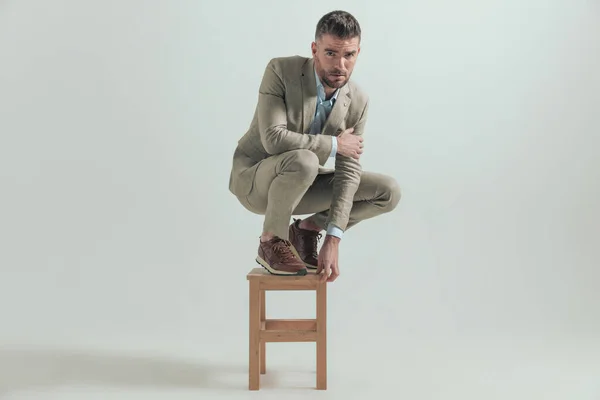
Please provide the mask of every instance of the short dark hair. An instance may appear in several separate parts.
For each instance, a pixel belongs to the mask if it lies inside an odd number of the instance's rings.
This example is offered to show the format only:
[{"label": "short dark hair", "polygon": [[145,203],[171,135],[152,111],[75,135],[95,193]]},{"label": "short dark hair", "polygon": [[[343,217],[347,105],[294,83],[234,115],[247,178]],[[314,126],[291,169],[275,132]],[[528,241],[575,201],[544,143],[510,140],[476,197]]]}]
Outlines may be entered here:
[{"label": "short dark hair", "polygon": [[361,28],[356,18],[348,12],[340,10],[335,10],[324,15],[317,23],[315,35],[315,40],[317,40],[326,34],[336,36],[342,39],[348,39],[358,37],[360,43],[361,35]]}]

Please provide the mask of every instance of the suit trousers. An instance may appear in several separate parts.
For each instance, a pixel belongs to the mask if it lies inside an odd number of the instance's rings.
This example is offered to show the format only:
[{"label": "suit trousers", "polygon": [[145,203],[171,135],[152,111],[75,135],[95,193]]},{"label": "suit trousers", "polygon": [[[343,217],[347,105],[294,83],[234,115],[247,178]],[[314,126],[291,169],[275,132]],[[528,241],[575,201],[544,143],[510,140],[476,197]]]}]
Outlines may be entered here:
[{"label": "suit trousers", "polygon": [[[247,196],[238,196],[239,200],[245,208],[254,213],[264,216],[263,232],[271,233],[284,239],[289,239],[289,228],[290,220],[293,215],[313,214],[308,218],[322,229],[326,229],[327,218],[333,192],[334,173],[318,174],[319,160],[311,150],[299,149],[272,156],[260,161],[254,180],[252,189]],[[389,176],[363,170],[358,188],[354,196],[353,204],[345,231],[362,221],[392,211],[397,205],[401,196],[397,181]]]}]

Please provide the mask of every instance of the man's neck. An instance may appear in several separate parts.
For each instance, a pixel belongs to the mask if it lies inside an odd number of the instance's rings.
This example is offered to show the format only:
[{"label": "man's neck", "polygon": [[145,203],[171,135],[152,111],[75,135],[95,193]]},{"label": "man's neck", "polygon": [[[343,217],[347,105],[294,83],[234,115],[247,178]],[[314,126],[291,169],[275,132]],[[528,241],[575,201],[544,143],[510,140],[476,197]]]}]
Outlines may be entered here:
[{"label": "man's neck", "polygon": [[322,86],[323,86],[325,93],[325,98],[326,100],[330,100],[338,89],[337,88],[333,88],[329,87],[326,83],[325,84],[321,78],[319,78],[320,81]]},{"label": "man's neck", "polygon": [[325,90],[325,98],[326,100],[330,100],[333,96],[336,90],[337,89],[331,89],[326,87]]},{"label": "man's neck", "polygon": [[315,75],[319,82],[323,88],[325,93],[325,98],[326,100],[330,100],[333,96],[335,93],[337,89],[329,87],[317,73],[315,68]]}]

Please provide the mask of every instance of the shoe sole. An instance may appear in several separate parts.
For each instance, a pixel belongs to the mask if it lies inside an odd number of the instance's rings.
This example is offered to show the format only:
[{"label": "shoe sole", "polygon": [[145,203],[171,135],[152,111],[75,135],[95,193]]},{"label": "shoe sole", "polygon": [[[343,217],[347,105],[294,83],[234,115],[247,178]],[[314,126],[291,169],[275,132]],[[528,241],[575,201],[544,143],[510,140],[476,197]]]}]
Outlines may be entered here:
[{"label": "shoe sole", "polygon": [[289,276],[303,276],[307,274],[307,270],[306,269],[300,270],[296,272],[281,271],[273,269],[266,261],[259,256],[257,256],[255,260],[256,262],[264,268],[270,273],[274,275]]}]

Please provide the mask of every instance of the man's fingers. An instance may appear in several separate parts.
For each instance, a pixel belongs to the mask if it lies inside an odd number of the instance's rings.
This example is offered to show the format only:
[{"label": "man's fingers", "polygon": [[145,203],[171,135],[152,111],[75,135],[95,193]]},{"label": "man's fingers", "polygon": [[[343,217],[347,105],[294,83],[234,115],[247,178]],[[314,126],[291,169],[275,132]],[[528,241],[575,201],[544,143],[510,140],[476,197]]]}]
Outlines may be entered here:
[{"label": "man's fingers", "polygon": [[322,274],[320,280],[323,282],[327,280],[328,279],[331,272],[331,268],[329,264],[330,263],[326,263],[322,269],[321,274]]},{"label": "man's fingers", "polygon": [[318,267],[316,271],[317,276],[318,275],[322,273],[323,271],[323,266],[322,262],[319,262]]},{"label": "man's fingers", "polygon": [[334,269],[333,269],[331,274],[328,279],[328,282],[332,282],[336,280],[336,279],[339,275],[339,273]]},{"label": "man's fingers", "polygon": [[331,274],[328,279],[328,282],[334,282],[337,278],[339,275],[339,267],[336,262],[335,264],[331,266]]},{"label": "man's fingers", "polygon": [[340,136],[346,135],[344,134],[349,134],[353,133],[354,129],[355,128],[348,128],[348,129],[341,131],[339,135],[338,134],[338,138]]}]

